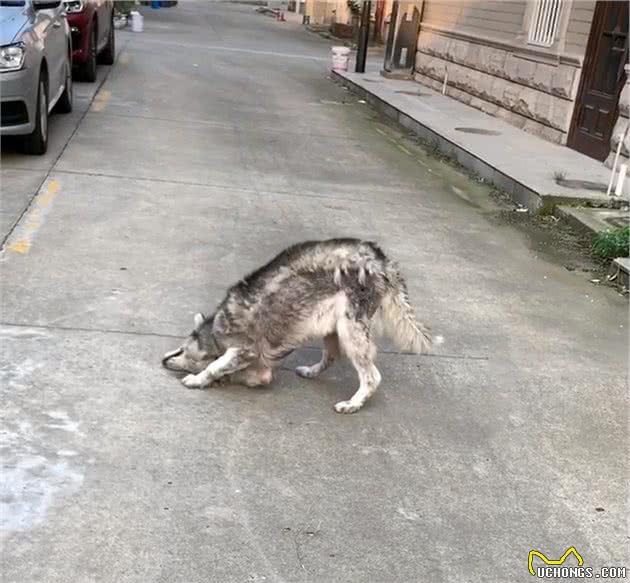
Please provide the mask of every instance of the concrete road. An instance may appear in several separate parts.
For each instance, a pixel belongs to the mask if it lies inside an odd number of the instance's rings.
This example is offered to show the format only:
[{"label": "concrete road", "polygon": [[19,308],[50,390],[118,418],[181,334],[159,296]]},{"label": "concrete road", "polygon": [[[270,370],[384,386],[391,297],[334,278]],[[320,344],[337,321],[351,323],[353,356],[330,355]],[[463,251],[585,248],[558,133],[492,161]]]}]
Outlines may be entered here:
[{"label": "concrete road", "polygon": [[[48,165],[9,154],[3,161],[3,192],[8,180],[23,203],[2,255],[2,504],[3,583],[414,582],[528,582],[527,554],[534,548],[555,559],[573,545],[591,568],[630,564],[627,555],[628,470],[627,303],[612,289],[594,286],[583,272],[566,270],[554,255],[539,253],[530,237],[496,220],[497,208],[483,187],[408,145],[366,107],[327,78],[329,45],[292,23],[279,23],[240,4],[182,3],[174,9],[146,12],[144,35],[119,34],[120,57],[61,153]],[[341,363],[314,382],[295,377],[292,367],[318,358],[311,346],[292,355],[269,391],[227,387],[203,391],[183,389],[176,377],[159,368],[160,356],[190,330],[193,312],[212,309],[227,286],[291,242],[338,235],[376,238],[403,266],[419,316],[446,339],[434,356],[408,356],[385,350],[377,359],[384,379],[381,389],[358,415],[336,415],[331,405],[353,393],[357,380],[348,363]]]}]

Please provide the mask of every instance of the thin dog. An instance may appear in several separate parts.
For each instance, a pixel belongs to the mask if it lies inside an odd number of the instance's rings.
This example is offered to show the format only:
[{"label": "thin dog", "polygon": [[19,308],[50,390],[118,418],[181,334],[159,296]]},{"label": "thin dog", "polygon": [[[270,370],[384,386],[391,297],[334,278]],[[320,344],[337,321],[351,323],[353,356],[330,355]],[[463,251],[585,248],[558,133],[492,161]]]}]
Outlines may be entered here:
[{"label": "thin dog", "polygon": [[430,351],[432,339],[429,329],[417,321],[408,298],[407,288],[396,264],[373,242],[347,238],[320,241],[308,241],[288,247],[268,263],[250,274],[229,289],[224,299],[210,317],[195,314],[193,331],[179,348],[164,355],[162,365],[171,370],[190,372],[181,381],[187,388],[203,388],[221,380],[253,387],[270,384],[274,371],[287,355],[311,338],[323,338],[324,345],[320,361],[312,365],[297,367],[296,373],[303,378],[315,378],[328,368],[343,351],[358,372],[359,388],[350,399],[336,403],[335,410],[340,413],[354,413],[364,405],[380,384],[382,376],[374,363],[376,352],[374,337],[384,333],[403,350],[419,353]]}]

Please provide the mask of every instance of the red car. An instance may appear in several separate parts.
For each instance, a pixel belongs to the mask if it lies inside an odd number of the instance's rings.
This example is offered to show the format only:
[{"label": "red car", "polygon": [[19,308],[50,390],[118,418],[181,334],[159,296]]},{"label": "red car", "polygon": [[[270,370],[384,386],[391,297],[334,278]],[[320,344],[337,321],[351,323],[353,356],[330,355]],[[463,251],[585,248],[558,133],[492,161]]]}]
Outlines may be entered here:
[{"label": "red car", "polygon": [[97,61],[108,65],[114,64],[115,52],[115,42],[113,21],[114,9],[114,0],[67,0],[64,2],[68,21],[71,30],[73,50],[73,64],[78,71],[81,79],[90,82],[95,82]]}]

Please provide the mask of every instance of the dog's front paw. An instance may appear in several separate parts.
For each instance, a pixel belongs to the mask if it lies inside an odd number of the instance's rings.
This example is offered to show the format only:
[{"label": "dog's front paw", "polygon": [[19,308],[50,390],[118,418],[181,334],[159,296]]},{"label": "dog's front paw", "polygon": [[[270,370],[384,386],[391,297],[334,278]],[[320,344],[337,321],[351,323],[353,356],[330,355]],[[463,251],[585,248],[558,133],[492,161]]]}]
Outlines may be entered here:
[{"label": "dog's front paw", "polygon": [[303,378],[310,379],[315,378],[317,375],[316,371],[314,371],[312,366],[299,366],[295,368],[295,373],[299,376]]},{"label": "dog's front paw", "polygon": [[336,412],[341,413],[348,414],[357,412],[361,409],[361,405],[351,402],[353,401],[347,400],[349,401],[341,401],[335,404],[334,408]]},{"label": "dog's front paw", "polygon": [[181,381],[184,386],[188,388],[204,388],[210,384],[208,380],[204,376],[200,374],[190,374],[185,376]]}]

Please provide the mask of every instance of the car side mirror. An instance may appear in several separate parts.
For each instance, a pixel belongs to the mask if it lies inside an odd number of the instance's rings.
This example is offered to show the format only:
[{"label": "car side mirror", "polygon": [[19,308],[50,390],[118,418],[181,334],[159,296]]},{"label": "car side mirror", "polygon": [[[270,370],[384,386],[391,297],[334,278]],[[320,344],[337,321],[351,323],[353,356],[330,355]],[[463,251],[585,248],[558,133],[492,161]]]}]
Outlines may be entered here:
[{"label": "car side mirror", "polygon": [[57,1],[43,0],[32,0],[32,5],[35,10],[41,10],[58,8],[61,4],[61,0]]}]

